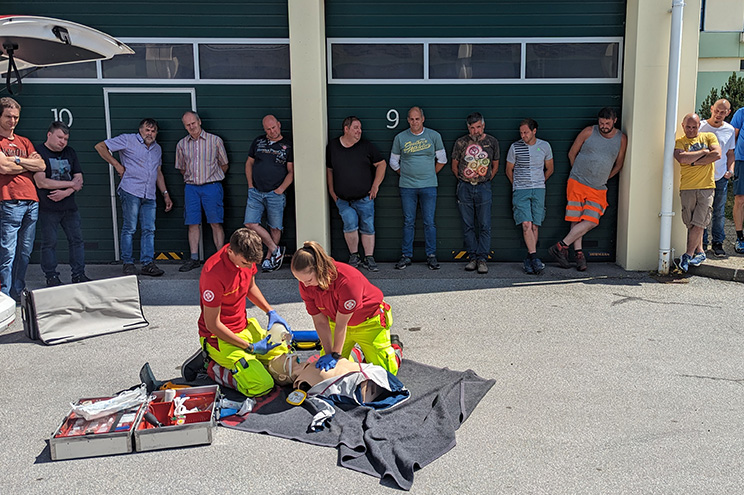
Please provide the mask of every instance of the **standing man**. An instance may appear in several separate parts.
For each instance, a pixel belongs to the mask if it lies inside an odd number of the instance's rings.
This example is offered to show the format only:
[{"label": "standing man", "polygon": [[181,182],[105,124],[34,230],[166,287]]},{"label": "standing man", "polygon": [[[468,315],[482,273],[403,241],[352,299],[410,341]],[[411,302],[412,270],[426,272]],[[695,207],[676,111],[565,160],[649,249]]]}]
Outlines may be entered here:
[{"label": "standing man", "polygon": [[[379,151],[370,141],[362,138],[362,126],[360,120],[353,115],[343,120],[343,135],[330,141],[327,147],[327,179],[329,192],[339,210],[343,223],[344,238],[350,252],[349,265],[357,268],[360,264],[371,271],[379,271],[373,256],[375,243],[374,214],[374,203],[379,187],[385,176],[386,163]],[[359,252],[359,233],[365,257],[361,259]]]},{"label": "standing man", "polygon": [[33,246],[38,215],[38,195],[32,178],[33,174],[45,170],[44,161],[27,138],[15,134],[14,131],[19,121],[21,107],[15,99],[8,97],[1,97],[0,103],[0,290],[18,301],[25,286],[25,276]]},{"label": "standing man", "polygon": [[49,127],[46,141],[38,147],[38,152],[44,160],[46,167],[45,171],[34,173],[34,180],[38,189],[40,215],[39,222],[42,240],[41,251],[41,268],[45,275],[47,287],[62,285],[57,268],[56,250],[58,229],[61,224],[68,241],[70,267],[72,284],[90,281],[85,272],[85,256],[80,217],[74,196],[83,186],[83,176],[81,167],[74,149],[68,145],[70,131],[67,125],[56,120]]},{"label": "standing man", "polygon": [[222,138],[202,130],[200,117],[196,112],[188,111],[182,115],[182,123],[189,134],[177,143],[175,167],[182,173],[185,184],[184,224],[188,226],[188,238],[190,250],[190,258],[179,268],[179,272],[187,272],[200,266],[198,247],[201,222],[203,209],[212,231],[213,241],[217,250],[221,249],[224,244],[224,231],[222,226],[224,214],[222,181],[228,168],[228,160]]},{"label": "standing man", "polygon": [[408,112],[407,120],[410,128],[395,136],[391,151],[390,165],[400,176],[399,185],[404,221],[402,239],[402,257],[396,265],[396,269],[404,269],[412,263],[414,233],[417,203],[421,204],[425,238],[425,247],[429,269],[436,270],[440,267],[436,257],[436,235],[435,216],[438,181],[436,175],[446,164],[446,153],[440,134],[433,130],[424,127],[424,112],[420,107],[414,106]]},{"label": "standing man", "polygon": [[[735,131],[732,125],[723,120],[730,114],[730,102],[725,99],[720,99],[711,106],[711,119],[701,121],[700,132],[709,132],[715,135],[721,147],[722,157],[715,162],[715,193],[714,197],[711,228],[712,232],[712,250],[715,257],[726,257],[722,244],[725,239],[725,206],[727,198],[727,191],[729,179],[734,176],[735,154]],[[708,229],[705,229],[703,236],[703,252],[708,244]]]},{"label": "standing man", "polygon": [[488,272],[486,261],[490,252],[491,230],[491,214],[492,196],[491,181],[498,171],[500,150],[498,140],[491,135],[484,133],[485,121],[481,113],[475,112],[467,116],[466,121],[468,134],[459,138],[453,146],[451,170],[458,180],[456,188],[457,204],[461,216],[465,248],[468,254],[469,260],[465,267],[466,272],[477,270],[480,275]]},{"label": "standing man", "polygon": [[689,265],[698,266],[707,259],[703,247],[703,232],[711,220],[716,185],[714,177],[715,173],[715,162],[722,157],[721,148],[714,133],[700,132],[700,120],[697,114],[692,113],[685,116],[682,121],[682,126],[685,136],[677,139],[675,143],[674,158],[680,163],[680,193],[682,213],[682,220],[688,230],[686,251],[680,258],[679,268],[686,273]]},{"label": "standing man", "polygon": [[[140,122],[138,133],[123,134],[96,144],[95,148],[103,160],[110,164],[116,171],[121,179],[117,192],[121,200],[123,221],[120,246],[123,263],[123,274],[128,275],[139,274],[134,264],[132,240],[139,219],[141,231],[140,256],[142,267],[139,273],[150,276],[160,276],[165,272],[154,264],[154,246],[156,207],[156,188],[164,197],[166,213],[172,209],[173,204],[167,190],[161,168],[162,162],[162,149],[156,141],[159,126],[153,118],[145,118]],[[118,151],[120,161],[111,154]]]},{"label": "standing man", "polygon": [[549,252],[557,261],[562,268],[569,268],[568,247],[573,243],[576,255],[576,269],[584,272],[587,268],[587,261],[582,249],[583,236],[597,226],[608,205],[606,198],[607,192],[606,184],[608,180],[618,174],[623,165],[627,144],[627,137],[616,127],[617,115],[614,109],[606,107],[598,112],[598,125],[588,126],[580,132],[570,149],[568,155],[571,169],[567,185],[567,202],[565,220],[572,223],[569,233],[558,243],[549,247]]},{"label": "standing man", "polygon": [[[286,321],[273,310],[256,284],[256,263],[262,260],[262,242],[257,233],[243,227],[233,233],[228,244],[206,261],[199,280],[201,314],[198,323],[201,347],[207,352],[209,358],[230,371],[238,391],[247,396],[260,396],[270,391],[274,385],[273,379],[264,366],[275,357],[288,352],[286,343],[270,343],[267,334],[255,318],[246,319],[246,298],[268,316],[267,330],[277,323],[292,331]],[[199,352],[184,364],[185,369],[203,369],[203,354]]]},{"label": "standing man", "polygon": [[528,274],[539,274],[544,270],[545,264],[536,256],[538,231],[545,217],[545,196],[546,188],[545,183],[554,171],[554,165],[552,149],[549,143],[536,137],[538,123],[529,117],[521,122],[519,128],[521,139],[512,144],[508,152],[505,173],[512,183],[513,195],[512,201],[515,224],[522,226],[522,231],[525,244],[527,248],[527,257],[523,263],[524,271]]},{"label": "standing man", "polygon": [[[264,260],[261,265],[263,271],[273,271],[281,268],[286,248],[278,246],[283,228],[283,214],[286,203],[286,190],[292,184],[294,173],[292,141],[281,135],[281,123],[272,115],[266,115],[261,122],[266,135],[257,137],[253,142],[245,166],[245,172],[249,188],[244,221],[246,227],[256,232],[268,249]],[[266,210],[268,230],[260,225],[264,210]]]},{"label": "standing man", "polygon": [[740,254],[744,254],[744,153],[744,133],[741,132],[744,127],[744,107],[737,110],[732,119],[731,123],[735,130],[735,134],[736,144],[735,148],[734,199],[733,216],[737,238],[735,245],[735,251]]}]

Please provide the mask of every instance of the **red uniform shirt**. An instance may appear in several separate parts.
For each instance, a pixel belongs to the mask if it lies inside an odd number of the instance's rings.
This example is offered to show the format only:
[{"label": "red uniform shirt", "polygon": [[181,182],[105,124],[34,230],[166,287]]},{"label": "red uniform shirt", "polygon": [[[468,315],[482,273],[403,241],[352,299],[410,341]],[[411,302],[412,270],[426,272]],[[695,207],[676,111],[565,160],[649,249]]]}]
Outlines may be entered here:
[{"label": "red uniform shirt", "polygon": [[[20,174],[0,174],[0,200],[27,200],[38,201],[38,196],[31,172],[27,171]],[[27,158],[31,154],[35,153],[35,149],[32,144],[28,139],[18,135],[13,135],[14,139],[10,140],[5,137],[0,137],[0,149],[6,156],[13,157]]]},{"label": "red uniform shirt", "polygon": [[337,278],[332,282],[327,290],[323,290],[316,286],[305,287],[301,282],[299,286],[300,294],[305,303],[308,313],[313,316],[321,313],[335,322],[337,313],[346,314],[354,314],[347,325],[352,326],[360,324],[373,315],[378,311],[383,300],[383,294],[381,290],[372,284],[368,280],[359,270],[344,263],[334,261],[338,274]]},{"label": "red uniform shirt", "polygon": [[[258,272],[255,263],[249,268],[240,268],[231,262],[227,253],[228,243],[216,253],[207,260],[203,266],[199,282],[201,307],[221,307],[220,321],[234,333],[238,333],[246,328],[246,297],[254,276]],[[209,337],[213,334],[206,327],[202,308],[198,323],[200,337]]]}]

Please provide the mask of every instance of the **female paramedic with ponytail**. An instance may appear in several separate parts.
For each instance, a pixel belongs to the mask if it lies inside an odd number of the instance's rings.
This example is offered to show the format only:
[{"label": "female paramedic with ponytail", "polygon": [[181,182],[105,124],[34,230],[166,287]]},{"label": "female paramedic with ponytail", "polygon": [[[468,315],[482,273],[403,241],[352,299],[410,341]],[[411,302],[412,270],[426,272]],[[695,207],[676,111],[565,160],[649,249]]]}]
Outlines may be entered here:
[{"label": "female paramedic with ponytail", "polygon": [[349,359],[353,345],[358,344],[364,354],[366,362],[378,365],[393,374],[397,374],[398,362],[390,338],[390,328],[392,321],[390,306],[384,302],[382,291],[368,281],[360,271],[350,265],[336,261],[328,255],[317,242],[307,241],[292,257],[291,270],[299,285],[300,294],[312,319],[323,349],[315,367],[326,371],[335,367],[340,356]]}]

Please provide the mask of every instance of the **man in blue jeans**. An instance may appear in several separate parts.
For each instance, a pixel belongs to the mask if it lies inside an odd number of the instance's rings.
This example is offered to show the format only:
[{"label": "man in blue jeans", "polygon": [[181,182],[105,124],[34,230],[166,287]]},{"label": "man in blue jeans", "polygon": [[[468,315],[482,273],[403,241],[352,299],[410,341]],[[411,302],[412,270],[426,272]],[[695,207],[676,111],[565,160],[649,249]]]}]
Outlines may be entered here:
[{"label": "man in blue jeans", "polygon": [[[156,190],[160,191],[164,198],[166,212],[170,211],[173,205],[167,190],[161,169],[162,161],[162,149],[156,141],[158,125],[154,119],[146,118],[140,122],[138,133],[123,134],[96,144],[95,148],[101,157],[115,169],[121,179],[117,192],[121,200],[123,221],[120,246],[124,275],[136,275],[138,272],[134,264],[132,240],[139,219],[141,232],[140,253],[141,269],[139,274],[151,276],[161,276],[165,272],[154,264],[154,243],[156,208]],[[120,161],[111,154],[119,151]]]},{"label": "man in blue jeans", "polygon": [[728,181],[734,175],[735,155],[735,131],[733,126],[723,120],[730,114],[730,102],[725,99],[719,99],[710,107],[711,118],[701,121],[700,132],[710,132],[716,135],[721,147],[722,157],[715,162],[715,191],[710,229],[705,230],[703,236],[703,251],[708,247],[708,231],[712,232],[712,251],[714,256],[719,257],[727,256],[722,246],[725,239],[725,206],[727,198]]},{"label": "man in blue jeans", "polygon": [[9,97],[2,97],[0,103],[0,290],[18,301],[25,286],[25,276],[33,246],[38,215],[38,195],[32,179],[33,174],[45,169],[44,161],[27,138],[15,134],[15,128],[19,121],[21,108],[17,101]]},{"label": "man in blue jeans", "polygon": [[39,223],[42,238],[41,255],[41,267],[46,277],[47,287],[62,285],[57,268],[56,250],[58,229],[61,224],[67,238],[69,249],[69,262],[71,269],[71,279],[73,283],[86,282],[91,280],[85,275],[84,244],[82,234],[80,217],[74,196],[76,191],[82,190],[83,176],[80,164],[74,149],[68,145],[69,129],[67,125],[56,120],[49,127],[46,141],[38,147],[38,152],[46,162],[46,171],[34,173],[34,180],[38,189],[40,214]]},{"label": "man in blue jeans", "polygon": [[396,269],[404,269],[412,263],[415,223],[417,204],[420,202],[424,227],[426,256],[429,269],[436,270],[440,267],[436,257],[436,235],[435,216],[438,181],[436,174],[446,165],[447,159],[441,136],[438,132],[424,127],[424,112],[420,107],[414,106],[408,112],[407,120],[410,128],[395,136],[391,151],[390,165],[400,176],[399,185],[404,223],[402,237],[402,257],[396,265]]},{"label": "man in blue jeans", "polygon": [[[268,250],[260,268],[265,272],[278,270],[282,264],[286,247],[278,246],[283,229],[283,215],[286,204],[286,191],[292,183],[294,178],[293,149],[291,140],[282,135],[280,122],[272,115],[266,115],[261,122],[266,135],[257,137],[252,144],[244,167],[248,185],[248,192],[244,220],[244,225],[257,233]],[[261,225],[261,220],[265,210],[267,218],[267,229]]]},{"label": "man in blue jeans", "polygon": [[[350,253],[349,264],[354,267],[361,265],[371,271],[379,271],[373,255],[375,242],[374,213],[374,201],[385,176],[386,162],[376,147],[369,141],[362,138],[362,126],[358,117],[350,116],[343,120],[343,135],[330,141],[327,147],[327,179],[329,192],[338,209],[343,222],[344,237]],[[359,246],[360,236],[365,258],[359,255]]]},{"label": "man in blue jeans", "polygon": [[458,180],[456,192],[458,208],[461,215],[465,248],[468,254],[469,260],[465,267],[466,272],[477,270],[480,275],[488,272],[486,261],[490,252],[491,232],[491,208],[492,202],[491,181],[498,171],[500,150],[498,140],[485,132],[485,121],[481,113],[475,112],[466,117],[468,134],[459,138],[454,144],[452,154],[452,171]]}]

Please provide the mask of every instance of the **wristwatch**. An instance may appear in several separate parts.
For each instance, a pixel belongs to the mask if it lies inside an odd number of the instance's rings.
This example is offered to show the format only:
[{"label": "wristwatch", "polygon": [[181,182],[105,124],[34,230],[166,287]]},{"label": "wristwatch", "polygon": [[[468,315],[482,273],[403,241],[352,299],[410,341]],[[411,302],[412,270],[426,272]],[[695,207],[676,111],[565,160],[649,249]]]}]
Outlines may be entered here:
[{"label": "wristwatch", "polygon": [[19,156],[15,156],[14,160],[16,165],[20,165],[21,161],[20,157]]}]

